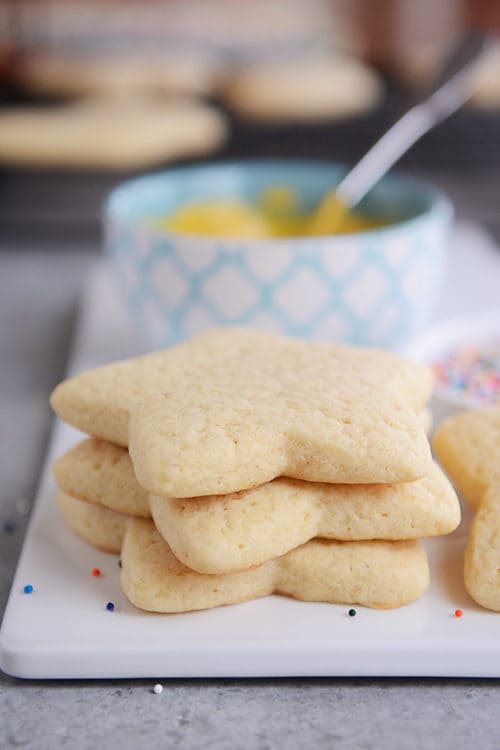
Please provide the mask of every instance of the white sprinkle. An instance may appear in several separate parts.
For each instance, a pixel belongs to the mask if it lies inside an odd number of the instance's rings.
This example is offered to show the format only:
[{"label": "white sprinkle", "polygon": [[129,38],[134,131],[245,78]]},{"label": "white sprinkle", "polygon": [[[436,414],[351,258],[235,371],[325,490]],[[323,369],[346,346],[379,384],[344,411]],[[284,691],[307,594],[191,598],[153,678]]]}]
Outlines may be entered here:
[{"label": "white sprinkle", "polygon": [[159,683],[154,685],[153,692],[158,695],[162,693],[163,691],[163,686]]}]

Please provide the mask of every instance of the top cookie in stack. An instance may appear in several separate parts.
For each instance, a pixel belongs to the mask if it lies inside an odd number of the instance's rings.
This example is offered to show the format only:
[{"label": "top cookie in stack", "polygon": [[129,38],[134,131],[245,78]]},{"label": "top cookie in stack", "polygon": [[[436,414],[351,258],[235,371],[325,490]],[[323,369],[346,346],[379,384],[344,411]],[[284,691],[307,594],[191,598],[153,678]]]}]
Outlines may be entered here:
[{"label": "top cookie in stack", "polygon": [[430,448],[419,417],[428,401],[433,383],[429,369],[388,352],[288,339],[245,329],[217,329],[169,350],[92,370],[57,386],[50,401],[58,416],[84,432],[129,448],[138,482],[153,494],[181,497],[223,494],[253,487],[282,475],[310,481],[336,483],[372,483],[412,481],[428,473],[431,461]]},{"label": "top cookie in stack", "polygon": [[[56,474],[61,489],[78,496],[79,481],[70,481],[94,455],[104,457],[84,498],[117,509],[116,482],[126,489],[124,496],[136,498],[137,516],[153,515],[158,531],[149,520],[131,522],[122,554],[124,589],[131,600],[149,610],[180,611],[236,601],[277,590],[295,596],[393,607],[423,593],[428,582],[427,562],[417,543],[402,540],[452,531],[459,519],[456,495],[432,461],[421,418],[433,384],[428,369],[391,353],[293,340],[248,330],[217,329],[170,350],[99,368],[62,383],[53,393],[52,404],[60,417],[98,439],[72,453]],[[219,596],[170,597],[173,579],[178,587],[181,574],[195,586],[207,586]],[[328,583],[332,570],[339,576],[342,565],[351,571],[351,581],[333,591]],[[213,552],[205,559],[218,561],[213,569],[194,553],[204,539]],[[308,542],[315,534],[354,541]],[[330,518],[319,523],[318,506],[329,508]],[[254,557],[233,551],[249,546],[260,553]],[[217,554],[224,538],[232,554]],[[290,528],[281,532],[281,544],[275,544],[280,523]],[[394,581],[394,571],[399,569],[405,580]],[[214,574],[223,579],[214,590]],[[392,578],[381,576],[381,570],[389,570]],[[178,561],[161,537],[169,541]]]}]

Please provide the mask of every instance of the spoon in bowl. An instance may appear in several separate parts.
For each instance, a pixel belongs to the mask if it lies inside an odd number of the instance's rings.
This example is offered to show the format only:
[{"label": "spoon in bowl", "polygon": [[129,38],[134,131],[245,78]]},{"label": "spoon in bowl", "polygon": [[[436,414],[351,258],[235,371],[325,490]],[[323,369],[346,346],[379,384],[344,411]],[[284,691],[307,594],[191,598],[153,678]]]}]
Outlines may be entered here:
[{"label": "spoon in bowl", "polygon": [[489,38],[482,34],[470,34],[457,46],[445,64],[430,93],[395,122],[348,173],[341,181],[334,190],[328,192],[315,211],[310,222],[310,235],[328,235],[339,231],[344,217],[354,208],[378,181],[419,138],[462,106],[472,94],[474,85],[473,74],[491,43]]}]

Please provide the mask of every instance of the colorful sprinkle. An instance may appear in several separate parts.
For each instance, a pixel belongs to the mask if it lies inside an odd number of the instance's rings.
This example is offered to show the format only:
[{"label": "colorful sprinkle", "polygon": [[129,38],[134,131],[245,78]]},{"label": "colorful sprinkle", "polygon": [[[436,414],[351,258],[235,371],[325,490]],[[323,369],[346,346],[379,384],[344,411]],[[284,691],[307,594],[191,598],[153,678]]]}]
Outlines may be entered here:
[{"label": "colorful sprinkle", "polygon": [[153,689],[153,693],[157,695],[161,694],[163,691],[163,686],[159,683],[157,684],[155,684]]},{"label": "colorful sprinkle", "polygon": [[454,612],[455,619],[456,618],[461,618],[463,615],[463,611],[460,609],[456,609]]},{"label": "colorful sprinkle", "polygon": [[348,614],[349,617],[355,617],[357,613],[358,612],[354,609],[349,609]]},{"label": "colorful sprinkle", "polygon": [[470,345],[460,347],[453,351],[447,353],[431,365],[438,384],[482,405],[492,404],[500,400],[500,339],[480,349]]},{"label": "colorful sprinkle", "polygon": [[118,561],[118,566],[121,570],[122,566],[122,561],[120,558]]},{"label": "colorful sprinkle", "polygon": [[29,594],[33,593],[34,589],[33,585],[29,584],[28,584],[24,586],[23,591],[25,594]]},{"label": "colorful sprinkle", "polygon": [[106,609],[111,612],[113,612],[115,608],[115,606],[113,602],[108,602],[106,605]]},{"label": "colorful sprinkle", "polygon": [[100,577],[101,575],[101,570],[98,568],[93,568],[92,571],[92,576],[96,577]]}]

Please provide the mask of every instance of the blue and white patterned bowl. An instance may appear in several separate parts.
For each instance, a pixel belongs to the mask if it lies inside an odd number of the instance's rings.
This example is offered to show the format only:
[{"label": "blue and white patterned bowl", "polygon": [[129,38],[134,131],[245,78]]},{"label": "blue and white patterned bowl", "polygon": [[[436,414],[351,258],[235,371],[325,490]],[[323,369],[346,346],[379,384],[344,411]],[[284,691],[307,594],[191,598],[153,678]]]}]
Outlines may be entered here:
[{"label": "blue and white patterned bowl", "polygon": [[152,347],[169,346],[213,326],[229,325],[251,326],[290,335],[332,341],[397,348],[422,329],[429,318],[443,284],[448,236],[453,213],[450,202],[437,190],[419,180],[391,175],[381,181],[360,206],[360,210],[377,217],[396,219],[389,226],[347,235],[304,238],[266,239],[234,239],[197,236],[153,229],[149,220],[166,215],[187,202],[231,196],[252,202],[269,186],[286,185],[297,191],[302,209],[311,210],[343,174],[343,166],[293,160],[240,162],[185,167],[134,179],[113,190],[106,205],[105,227],[106,247],[131,314]]}]

